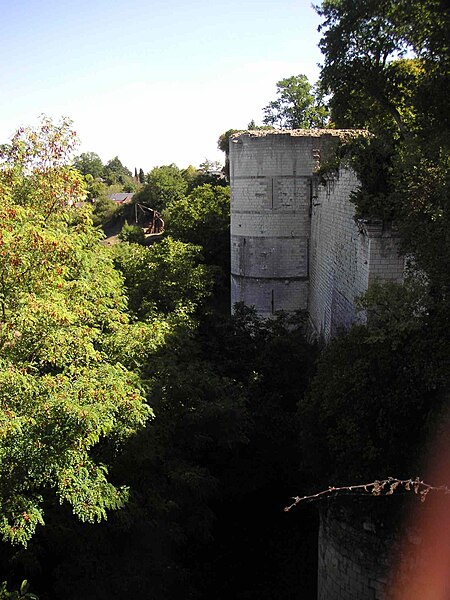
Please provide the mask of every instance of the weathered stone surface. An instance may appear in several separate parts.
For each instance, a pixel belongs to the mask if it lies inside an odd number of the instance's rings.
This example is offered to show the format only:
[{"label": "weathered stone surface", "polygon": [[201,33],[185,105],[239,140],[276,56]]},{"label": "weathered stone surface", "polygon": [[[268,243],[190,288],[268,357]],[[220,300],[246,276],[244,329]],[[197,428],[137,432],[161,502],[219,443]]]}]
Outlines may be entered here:
[{"label": "weathered stone surface", "polygon": [[336,177],[331,177],[322,186],[316,173],[321,161],[326,160],[340,138],[361,135],[359,131],[339,130],[296,130],[292,131],[255,131],[236,134],[230,140],[231,209],[231,246],[232,304],[241,301],[248,305],[254,305],[262,316],[268,317],[279,309],[291,312],[299,309],[308,311],[313,332],[328,341],[341,328],[364,320],[366,315],[357,313],[354,300],[367,290],[368,284],[376,280],[402,281],[404,262],[398,251],[398,239],[395,232],[381,224],[357,224],[354,219],[354,206],[349,200],[350,194],[359,184],[352,170],[341,168]]}]

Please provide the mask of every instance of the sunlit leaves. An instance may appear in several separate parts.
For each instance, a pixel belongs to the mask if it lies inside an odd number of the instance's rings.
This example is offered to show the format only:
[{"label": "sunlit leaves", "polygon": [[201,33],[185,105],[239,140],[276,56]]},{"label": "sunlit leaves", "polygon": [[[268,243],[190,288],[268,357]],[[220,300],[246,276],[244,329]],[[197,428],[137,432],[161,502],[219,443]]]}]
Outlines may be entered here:
[{"label": "sunlit leaves", "polygon": [[277,99],[270,102],[267,106],[263,108],[264,116],[263,122],[268,125],[284,128],[295,129],[325,127],[328,120],[328,111],[324,105],[316,98],[315,91],[305,75],[299,75],[286,78],[277,82]]},{"label": "sunlit leaves", "polygon": [[205,265],[200,264],[200,248],[168,237],[161,242],[148,247],[144,247],[136,244],[121,244],[115,254],[115,260],[118,268],[123,273],[128,291],[130,307],[139,318],[143,318],[155,312],[169,313],[175,311],[183,311],[192,312],[204,300],[210,295],[212,286],[212,275]]},{"label": "sunlit leaves", "polygon": [[[134,367],[124,340],[130,329],[126,312],[127,304],[121,275],[116,271],[107,249],[99,245],[100,235],[93,229],[89,209],[76,209],[74,203],[82,190],[79,174],[67,165],[76,138],[66,120],[56,126],[45,118],[37,129],[21,129],[8,147],[3,148],[0,181],[5,200],[0,209],[2,228],[0,240],[0,532],[6,540],[26,545],[38,524],[42,524],[46,497],[52,492],[69,505],[81,520],[92,522],[105,519],[107,509],[119,508],[126,499],[126,488],[113,486],[107,479],[107,467],[93,457],[95,448],[106,441],[116,446],[143,426],[152,413],[145,400],[139,378],[122,364],[122,360]],[[167,328],[148,329],[145,336],[146,348],[150,350],[160,344]]]}]

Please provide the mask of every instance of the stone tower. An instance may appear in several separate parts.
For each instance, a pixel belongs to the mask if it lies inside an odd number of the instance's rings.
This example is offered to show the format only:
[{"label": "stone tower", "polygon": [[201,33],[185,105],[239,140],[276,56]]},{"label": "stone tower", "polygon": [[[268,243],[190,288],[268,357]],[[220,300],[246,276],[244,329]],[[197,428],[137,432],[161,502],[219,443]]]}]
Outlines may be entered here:
[{"label": "stone tower", "polygon": [[235,134],[230,141],[231,223],[231,304],[241,301],[256,308],[261,316],[268,317],[280,310],[291,312],[302,310],[308,311],[312,328],[317,335],[329,339],[339,327],[364,319],[364,315],[357,315],[354,299],[365,292],[370,282],[377,278],[384,280],[402,281],[405,260],[398,254],[398,239],[393,230],[383,223],[354,222],[354,205],[349,202],[350,193],[358,186],[358,180],[350,169],[341,169],[325,182],[319,180],[316,171],[332,153],[340,137],[359,132],[326,130],[292,130],[251,131]]}]

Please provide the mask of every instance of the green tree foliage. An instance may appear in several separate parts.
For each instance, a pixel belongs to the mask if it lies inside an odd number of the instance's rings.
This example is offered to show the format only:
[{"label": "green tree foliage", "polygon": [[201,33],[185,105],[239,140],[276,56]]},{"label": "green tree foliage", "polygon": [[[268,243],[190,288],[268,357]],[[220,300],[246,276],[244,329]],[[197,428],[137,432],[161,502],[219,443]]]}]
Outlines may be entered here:
[{"label": "green tree foliage", "polygon": [[261,489],[276,481],[281,485],[287,487],[298,480],[297,424],[295,418],[297,403],[305,391],[315,367],[316,347],[307,342],[304,335],[304,320],[302,314],[289,317],[280,313],[274,320],[265,320],[257,315],[255,309],[237,303],[231,318],[220,318],[216,315],[202,323],[200,329],[203,354],[221,375],[232,378],[241,384],[246,391],[246,407],[252,422],[248,432],[249,444],[229,467],[231,480],[229,494],[235,496]]},{"label": "green tree foliage", "polygon": [[128,291],[130,308],[138,318],[143,319],[156,312],[170,313],[176,311],[183,313],[194,311],[197,307],[211,292],[212,276],[206,266],[200,264],[201,248],[167,237],[159,243],[146,247],[135,244],[121,244],[117,247],[115,255],[115,262],[118,269],[123,273]]},{"label": "green tree foliage", "polygon": [[101,226],[106,225],[118,216],[121,211],[121,206],[117,203],[112,200],[106,195],[102,194],[94,200],[94,204],[92,213],[92,217],[94,226]]},{"label": "green tree foliage", "polygon": [[91,174],[84,175],[85,182],[87,189],[87,194],[86,199],[92,202],[96,200],[106,196],[108,192],[108,188],[102,181],[98,179],[94,179]]},{"label": "green tree foliage", "polygon": [[126,222],[123,226],[121,231],[119,235],[119,239],[124,242],[143,244],[145,237],[144,232],[142,228],[136,225],[128,225]]},{"label": "green tree foliage", "polygon": [[197,187],[207,184],[214,186],[219,186],[226,187],[228,184],[222,172],[222,166],[219,162],[206,159],[198,168],[198,169],[191,165],[182,170],[182,174],[188,185],[186,192],[188,195]]},{"label": "green tree foliage", "polygon": [[229,227],[230,193],[228,187],[214,186],[210,184],[205,184],[194,189],[188,196],[168,203],[163,214],[166,225],[166,229],[172,237],[187,243],[197,244],[203,247],[205,261],[209,264],[221,265],[225,269],[229,263]]},{"label": "green tree foliage", "polygon": [[[348,0],[325,0],[316,10],[325,19],[320,28],[323,32],[320,47],[324,55],[324,62],[321,75],[321,85],[324,92],[333,94],[330,103],[333,119],[339,127],[368,125],[378,131],[377,119],[382,116],[381,129],[387,125],[386,119],[391,119],[400,133],[404,134],[410,125],[412,103],[419,107],[424,119],[422,124],[436,134],[444,122],[448,125],[448,110],[443,110],[447,102],[446,95],[450,76],[448,46],[449,32],[448,6],[438,0],[422,0],[415,2],[391,0],[385,2],[359,0],[355,2]],[[400,60],[407,52],[415,54],[416,61]]]},{"label": "green tree foliage", "polygon": [[271,125],[257,125],[254,120],[253,118],[248,124],[246,128],[250,131],[257,131],[255,130],[264,131],[269,131],[274,129],[275,128]]},{"label": "green tree foliage", "polygon": [[192,165],[189,165],[189,166],[181,171],[182,175],[185,180],[187,184],[187,193],[190,193],[195,186],[195,182],[198,174],[198,169]]},{"label": "green tree foliage", "polygon": [[140,184],[144,184],[145,182],[145,176],[144,172],[142,168],[139,169],[138,179]]},{"label": "green tree foliage", "polygon": [[163,166],[153,168],[147,176],[147,183],[142,190],[135,194],[134,201],[159,211],[162,211],[170,201],[181,199],[187,191],[188,185],[186,180],[183,176],[182,171],[174,164]]},{"label": "green tree foliage", "polygon": [[276,83],[278,99],[270,102],[263,110],[264,112],[263,124],[274,126],[280,128],[296,129],[307,128],[318,128],[326,126],[328,119],[328,111],[315,94],[313,87],[304,74],[283,79]]},{"label": "green tree foliage", "polygon": [[77,144],[76,134],[72,130],[70,120],[64,120],[55,126],[49,118],[43,116],[39,127],[27,129],[21,127],[13,137],[11,143],[0,146],[0,165],[1,169],[0,192],[5,207],[10,203],[41,212],[48,218],[56,209],[72,205],[84,199],[86,192],[83,179],[78,171],[69,166],[71,155]]},{"label": "green tree foliage", "polygon": [[379,284],[371,289],[364,299],[363,305],[369,312],[369,326],[357,326],[335,338],[321,355],[316,376],[306,400],[300,404],[299,412],[301,432],[300,437],[307,467],[311,470],[311,477],[315,484],[345,483],[373,478],[381,479],[395,473],[407,476],[424,466],[424,443],[430,436],[445,399],[448,376],[446,368],[448,357],[442,343],[442,330],[426,309],[429,293],[425,282],[410,280],[403,286],[396,284]]},{"label": "green tree foliage", "polygon": [[[58,548],[59,569],[55,574],[57,591],[56,596],[74,600],[86,595],[86,589],[90,589],[91,597],[101,600],[111,597],[136,597],[143,594],[156,600],[185,598],[197,594],[191,560],[195,560],[197,550],[211,539],[215,515],[213,503],[222,489],[221,477],[240,446],[245,445],[247,420],[241,387],[232,380],[217,374],[212,366],[202,359],[195,337],[193,322],[185,321],[165,349],[147,358],[144,371],[157,417],[152,425],[133,438],[118,459],[112,474],[119,480],[127,479],[131,487],[130,501],[120,514],[112,515],[107,527],[100,525],[94,531],[79,527],[70,530],[66,525],[64,538],[56,531],[51,540],[51,549]],[[72,543],[69,550],[67,543],[68,534]]]},{"label": "green tree foliage", "polygon": [[[300,327],[281,318],[268,324],[241,307],[232,318],[217,319],[202,307],[212,291],[213,270],[204,266],[201,247],[168,237],[148,247],[123,242],[112,249],[98,245],[99,235],[91,228],[89,212],[69,210],[64,200],[28,221],[11,199],[15,195],[26,212],[32,203],[24,192],[26,186],[14,188],[9,184],[12,174],[6,167],[0,185],[15,212],[14,246],[7,258],[21,275],[19,286],[4,278],[8,296],[3,322],[13,324],[3,329],[1,392],[5,427],[15,426],[15,437],[0,439],[1,466],[0,503],[6,497],[11,511],[17,503],[19,524],[28,519],[33,507],[45,507],[48,523],[31,542],[31,551],[20,556],[42,572],[41,584],[49,597],[79,598],[136,597],[143,595],[159,600],[208,595],[213,583],[206,585],[207,571],[200,572],[202,551],[213,557],[216,550],[211,538],[220,503],[233,497],[244,504],[247,494],[265,494],[268,485],[291,484],[297,477],[295,402],[311,373],[314,354],[302,336]],[[191,201],[210,240],[228,227],[228,189],[207,184],[191,191]],[[104,517],[109,506],[122,504],[127,495],[123,483],[131,485],[127,506],[109,517],[108,524],[90,526],[90,522]],[[144,395],[155,409],[156,417],[145,429],[141,426],[151,411],[143,401]],[[180,235],[195,236],[194,228],[184,227],[178,211]],[[172,207],[184,202],[184,193],[167,203]],[[70,520],[71,509],[88,523]],[[83,181],[78,176],[80,193],[84,193]],[[18,255],[24,264],[13,264]]]},{"label": "green tree foliage", "polygon": [[[72,535],[77,554],[69,554],[61,540],[56,543],[65,559],[60,568],[59,596],[76,600],[90,581],[92,597],[102,600],[114,595],[144,594],[159,600],[167,598],[210,597],[217,572],[202,571],[205,558],[213,564],[222,560],[217,545],[220,527],[213,527],[225,503],[234,502],[247,506],[250,497],[255,503],[263,501],[271,486],[283,487],[297,481],[297,467],[295,406],[298,393],[302,393],[313,369],[314,353],[303,337],[298,323],[288,322],[283,318],[267,323],[258,317],[253,310],[238,305],[235,316],[203,320],[199,328],[188,319],[158,352],[149,356],[142,370],[148,385],[157,417],[151,425],[132,439],[116,463],[114,474],[121,481],[126,476],[133,490],[129,504],[109,522],[108,528],[96,526],[97,537],[79,527]],[[251,518],[246,510],[240,517],[230,507],[229,524],[241,546],[246,522]],[[274,503],[279,514],[282,498]],[[231,597],[216,589],[219,598]]]},{"label": "green tree foliage", "polygon": [[103,177],[107,185],[111,185],[120,184],[121,188],[126,192],[133,192],[136,188],[136,183],[133,178],[131,171],[121,163],[120,159],[117,156],[106,163],[103,173]]},{"label": "green tree foliage", "polygon": [[104,170],[104,166],[100,157],[96,153],[92,152],[87,152],[79,155],[73,161],[73,165],[81,174],[85,176],[89,174],[95,179],[102,178]]},{"label": "green tree foliage", "polygon": [[229,152],[229,147],[230,139],[233,134],[238,132],[239,130],[234,129],[230,129],[221,134],[217,143],[219,149],[225,153],[225,159],[224,174],[229,182],[230,175]]},{"label": "green tree foliage", "polygon": [[426,272],[435,302],[441,305],[439,312],[445,313],[444,305],[450,306],[450,275],[448,267],[450,259],[450,168],[449,149],[448,145],[443,147],[434,155],[426,150],[419,151],[415,148],[402,154],[399,163],[401,176],[398,181],[396,191],[403,198],[400,226],[405,250],[414,254],[416,267]]},{"label": "green tree foliage", "polygon": [[0,588],[0,600],[20,600],[18,599],[39,600],[38,596],[28,591],[28,583],[25,579],[21,585],[19,590],[8,591],[7,586],[7,582],[3,582]]},{"label": "green tree foliage", "polygon": [[123,331],[127,329],[126,304],[121,277],[115,270],[111,259],[99,244],[99,235],[92,227],[88,211],[76,211],[71,205],[84,195],[81,175],[67,164],[75,139],[68,121],[55,125],[45,117],[36,129],[20,129],[9,145],[2,147],[0,181],[2,195],[0,247],[0,421],[0,503],[1,511],[0,530],[5,540],[26,545],[38,525],[43,523],[45,498],[55,495],[61,503],[67,503],[80,520],[92,522],[104,519],[108,509],[123,506],[127,488],[112,485],[108,479],[107,467],[95,458],[93,451],[103,439],[120,442],[141,427],[151,414],[143,396],[138,378],[120,363]]},{"label": "green tree foliage", "polygon": [[201,163],[197,171],[196,176],[188,189],[189,194],[195,187],[199,187],[208,184],[215,186],[227,187],[228,183],[225,178],[222,165],[217,161],[211,161],[205,158],[205,162]]},{"label": "green tree foliage", "polygon": [[414,256],[408,268],[414,277],[402,286],[378,285],[371,288],[362,303],[369,316],[368,327],[357,327],[339,336],[324,351],[310,393],[300,407],[301,438],[309,468],[323,477],[322,483],[355,481],[367,477],[382,478],[397,472],[408,476],[420,468],[424,440],[441,409],[450,383],[447,366],[450,359],[448,337],[444,315],[448,314],[450,282],[448,270],[450,229],[449,210],[448,111],[443,111],[449,79],[448,62],[448,9],[438,0],[404,1],[369,1],[325,0],[317,10],[323,17],[321,48],[325,55],[321,83],[325,92],[331,94],[332,117],[338,126],[370,127],[374,135],[352,140],[348,156],[362,183],[352,197],[357,206],[357,217],[395,220],[401,235],[403,251]]},{"label": "green tree foliage", "polygon": [[[414,253],[417,266],[447,287],[445,269],[438,269],[444,262],[431,259],[438,246],[443,256],[448,256],[448,195],[449,165],[447,159],[449,148],[448,110],[442,110],[448,102],[450,76],[448,43],[450,22],[448,8],[437,0],[371,2],[348,2],[344,0],[326,0],[317,10],[325,18],[321,46],[325,56],[321,79],[325,91],[333,94],[331,102],[334,120],[338,126],[370,126],[377,137],[357,142],[358,147],[353,149],[352,162],[360,178],[361,187],[354,196],[359,216],[395,219],[401,231],[405,252]],[[407,51],[413,58],[402,58]]]}]

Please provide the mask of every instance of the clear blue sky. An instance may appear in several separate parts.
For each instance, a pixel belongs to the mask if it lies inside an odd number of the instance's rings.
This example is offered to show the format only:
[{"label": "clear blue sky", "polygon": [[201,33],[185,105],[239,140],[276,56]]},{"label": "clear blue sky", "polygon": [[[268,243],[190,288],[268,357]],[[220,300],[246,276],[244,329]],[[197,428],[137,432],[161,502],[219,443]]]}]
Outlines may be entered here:
[{"label": "clear blue sky", "polygon": [[0,143],[4,143],[20,125],[36,124],[41,112],[57,120],[62,116],[71,117],[82,142],[81,151],[96,151],[104,162],[117,155],[129,169],[142,168],[147,171],[154,166],[173,162],[182,167],[199,164],[206,158],[221,161],[222,155],[216,148],[217,137],[228,128],[245,128],[250,120],[262,121],[262,107],[275,97],[275,83],[283,77],[304,73],[315,83],[321,56],[317,47],[319,19],[308,0],[72,0],[0,0]]}]

